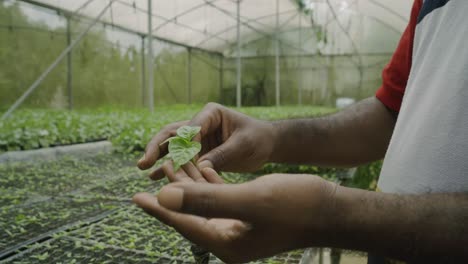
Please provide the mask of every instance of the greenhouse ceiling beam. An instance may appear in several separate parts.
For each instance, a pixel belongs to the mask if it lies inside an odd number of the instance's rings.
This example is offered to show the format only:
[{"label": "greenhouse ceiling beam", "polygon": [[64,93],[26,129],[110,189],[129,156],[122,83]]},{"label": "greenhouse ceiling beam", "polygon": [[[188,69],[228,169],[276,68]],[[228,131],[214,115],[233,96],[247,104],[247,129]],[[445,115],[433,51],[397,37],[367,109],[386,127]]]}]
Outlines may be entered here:
[{"label": "greenhouse ceiling beam", "polygon": [[298,15],[299,17],[299,13],[296,13],[291,16],[284,22],[280,25],[279,24],[278,31],[280,30],[289,24],[289,22],[290,22],[296,18]]},{"label": "greenhouse ceiling beam", "polygon": [[[168,44],[174,45],[201,51],[203,52],[210,53],[217,55],[223,55],[222,52],[211,50],[196,46],[190,45],[180,42],[161,37],[153,35],[153,38],[159,41],[164,42]],[[54,10],[65,15],[72,15],[74,12],[54,6],[33,0],[17,0],[20,1],[25,2],[30,4],[35,5],[48,9]],[[98,22],[106,26],[112,27],[127,33],[135,34],[141,36],[146,36],[146,33],[138,31],[116,24],[110,23],[102,20]],[[93,19],[85,15],[79,14],[75,14],[72,16],[87,20],[91,20]]]},{"label": "greenhouse ceiling beam", "polygon": [[[263,30],[258,29],[251,25],[247,22],[243,22],[241,21],[241,17],[239,17],[240,23],[241,24],[262,35],[266,36],[270,36],[271,34],[267,32],[261,31]],[[232,13],[231,12],[221,8],[216,5],[212,4],[210,4],[212,7],[218,10],[226,15],[231,16],[229,17],[237,19],[237,15]]]},{"label": "greenhouse ceiling beam", "polygon": [[86,29],[64,50],[62,52],[50,66],[37,78],[34,82],[12,106],[7,110],[2,117],[2,121],[3,120],[9,117],[13,111],[17,109],[42,82],[59,64],[72,50],[87,34],[91,29],[91,28],[95,26],[111,5],[114,0],[110,0],[108,4],[104,8]]},{"label": "greenhouse ceiling beam", "polygon": [[94,1],[95,0],[89,0],[85,2],[74,11],[73,12],[71,15],[73,15],[77,14],[82,10],[87,7],[90,3]]},{"label": "greenhouse ceiling beam", "polygon": [[381,8],[397,17],[403,21],[403,22],[408,23],[408,19],[397,12],[389,7],[381,3],[374,0],[367,0],[371,3],[375,5],[380,7]]},{"label": "greenhouse ceiling beam", "polygon": [[[254,31],[255,31],[259,34],[264,36],[261,38],[259,38],[256,40],[261,39],[264,37],[267,38],[271,38],[276,39],[274,38],[276,37],[271,35],[276,33],[274,32],[270,34],[270,33],[263,32],[258,29],[255,28],[249,25],[245,25]],[[289,47],[293,49],[303,51],[303,52],[307,50],[295,46],[286,42],[279,40],[282,45],[285,46]],[[247,42],[250,43],[252,43],[252,41]],[[233,45],[232,43],[231,45]],[[245,47],[245,44],[244,45]]]},{"label": "greenhouse ceiling beam", "polygon": [[[214,33],[214,35],[219,35],[223,34],[232,30],[235,30],[237,26],[237,23],[236,25],[230,26],[221,30],[221,31]],[[195,46],[200,46],[214,38],[210,37],[204,39]],[[259,17],[258,19],[262,19],[270,17],[275,16],[275,14],[271,15],[268,15]],[[285,14],[293,12],[296,12],[296,10],[288,10],[290,11],[285,11],[280,14]],[[229,45],[232,45],[232,43],[229,43]],[[243,25],[245,23],[244,21]],[[264,37],[263,35],[262,38]],[[251,19],[250,21],[252,21]]]},{"label": "greenhouse ceiling beam", "polygon": [[[307,59],[308,58],[313,59],[330,57],[328,58],[349,58],[356,57],[356,54],[332,54],[328,55],[324,54],[290,54],[286,55],[284,54],[279,56],[282,59],[294,59],[303,58]],[[368,68],[372,67],[376,65],[384,64],[388,63],[388,58],[394,54],[392,53],[361,53],[361,56],[374,57],[387,57],[383,60],[372,64],[362,66],[362,68]],[[271,60],[275,59],[275,55],[263,55],[259,56],[242,56],[241,59],[244,60],[271,59]],[[323,67],[316,67],[319,68],[323,68],[328,66],[322,62],[318,61],[319,62],[315,62]],[[224,57],[224,60],[235,60],[237,57]],[[235,71],[235,68],[225,67],[225,70]],[[350,67],[356,67],[354,63]]]},{"label": "greenhouse ceiling beam", "polygon": [[[367,15],[363,13],[359,12],[359,16],[365,17],[375,21],[390,29],[395,32],[399,34],[403,34],[401,30],[386,22],[376,17]],[[339,14],[347,9],[341,9],[337,11],[335,9],[335,13],[338,15],[336,17],[332,16],[329,20],[325,22],[323,26],[327,26],[333,22],[338,20],[335,18],[339,17]],[[349,6],[356,5],[359,3],[355,0]],[[353,14],[351,15],[356,16],[358,15],[353,15]]]},{"label": "greenhouse ceiling beam", "polygon": [[[400,35],[403,34],[401,33],[403,32],[396,28],[382,20],[378,18],[370,16],[360,13],[359,15],[370,19],[377,22],[377,23],[381,24],[385,27],[396,33]],[[262,35],[262,36],[251,40],[243,45],[248,45],[253,42],[254,42],[262,39],[266,37]],[[327,26],[336,20],[334,17],[331,17],[327,22],[325,22],[324,26]],[[314,34],[310,34],[310,36],[302,40],[305,42],[315,37],[315,35]],[[285,33],[290,32],[295,30],[297,29],[287,29],[289,30],[280,31],[280,33]],[[342,11],[338,11],[337,13],[341,12]],[[267,37],[271,38],[270,36]]]},{"label": "greenhouse ceiling beam", "polygon": [[[0,23],[0,29],[27,30],[35,31],[40,33],[49,34],[53,37],[58,36],[65,36],[66,38],[67,32],[56,32],[49,30],[42,29],[37,27],[26,27],[14,25],[1,25]],[[104,46],[110,47],[114,47],[117,46],[113,43],[109,43],[109,42],[104,40],[98,39],[97,41],[101,42]],[[119,44],[119,47],[129,49],[129,48],[133,48],[136,46],[132,45],[129,45]],[[77,32],[71,31],[72,35],[74,34],[78,34],[81,32]]]},{"label": "greenhouse ceiling beam", "polygon": [[[325,22],[323,26],[327,26],[336,20],[335,17],[333,17],[331,18]],[[248,43],[251,43],[262,39],[266,36],[262,36],[258,38],[256,38],[254,39],[249,41]],[[289,30],[280,31],[281,35],[283,33],[290,32],[297,29],[291,29],[293,30],[287,29]],[[351,4],[351,5],[355,5],[357,3],[356,0],[354,0]],[[347,9],[342,9],[337,12],[338,14]],[[311,37],[312,37],[316,34],[311,34]],[[275,14],[271,15],[268,16],[275,16]],[[308,38],[307,37],[306,41],[309,39],[311,38]],[[301,12],[297,13],[300,14],[300,13]],[[282,26],[279,27],[282,28]]]},{"label": "greenhouse ceiling beam", "polygon": [[[286,68],[286,70],[291,71],[308,71],[321,70],[328,69],[328,67],[324,66],[304,66],[300,68],[296,67],[292,67]],[[338,66],[333,67],[336,69],[355,69],[357,68],[353,65],[342,65]],[[255,67],[249,67],[249,70],[261,71],[265,69],[265,68],[261,66],[257,66]],[[365,69],[369,69],[373,68],[377,66],[384,66],[381,64],[377,64],[375,65],[364,66],[361,68]],[[226,68],[223,70],[230,72],[234,72],[237,70],[234,68]]]},{"label": "greenhouse ceiling beam", "polygon": [[[236,17],[236,13],[233,13],[214,4],[215,1],[212,1],[204,0],[205,4],[210,6],[223,13],[227,13],[231,15],[231,17],[235,19]],[[244,19],[246,20],[241,24],[247,23],[254,22],[260,25],[260,26],[269,27],[269,26],[270,25],[259,22],[259,19],[256,18],[254,19],[240,15],[241,20]]]},{"label": "greenhouse ceiling beam", "polygon": [[[360,13],[359,14],[360,16],[368,18],[379,23],[398,34],[402,34],[402,31],[396,28],[382,20],[378,18]],[[337,17],[332,16],[323,26],[327,26],[333,22],[337,20],[338,15]],[[250,43],[260,40],[264,38],[264,36],[261,36],[261,37],[251,40],[247,43],[245,44],[247,45]],[[309,34],[311,35],[307,38],[302,41],[307,41],[315,36],[313,35],[315,34]],[[297,47],[294,49],[305,51],[302,47]],[[337,15],[346,9],[336,11],[335,12]],[[357,0],[355,0],[350,4],[353,5],[357,4]],[[281,31],[281,33],[285,33],[293,30],[284,30],[286,31]],[[288,46],[292,47],[293,46],[288,44]]]},{"label": "greenhouse ceiling beam", "polygon": [[[245,19],[245,21],[241,22],[241,24],[251,29],[264,37],[273,38],[270,36],[276,32],[278,28],[269,29],[274,32],[266,32],[256,28],[249,23],[254,22],[263,26],[268,27],[270,26],[259,22],[259,20],[266,18],[272,17],[276,17],[276,11],[275,13],[259,17],[253,19],[246,17],[242,17],[241,15],[241,19]],[[212,4],[212,2],[208,2],[205,0],[206,3],[228,16],[235,17],[235,14],[234,14],[229,11],[219,7],[216,5]],[[231,30],[237,26],[234,25],[215,34],[218,35],[224,33]],[[298,13],[297,9],[290,9],[292,10],[283,11],[278,13],[282,15],[293,12]],[[281,28],[287,24],[287,22],[282,24],[281,23],[280,29]],[[201,42],[202,44],[211,39],[209,39]],[[231,43],[231,45],[233,44],[235,43]]]},{"label": "greenhouse ceiling beam", "polygon": [[[376,17],[367,15],[362,13],[357,14],[359,15],[354,15],[352,14],[354,16],[361,16],[375,21],[381,24],[386,27],[399,34],[400,34],[404,33],[399,29],[388,23]],[[325,26],[327,26],[333,22],[337,20],[332,16],[324,25]],[[339,16],[340,13],[346,9],[335,11],[338,16]],[[358,3],[355,0],[352,4],[353,5]]]},{"label": "greenhouse ceiling beam", "polygon": [[[152,32],[157,32],[158,30],[172,22],[173,23],[177,25],[193,31],[198,33],[202,33],[202,34],[211,36],[212,34],[203,31],[192,27],[188,25],[179,23],[177,22],[177,18],[181,15],[178,15],[172,18],[167,18],[160,15],[154,14],[152,15],[156,18],[158,18],[164,20],[164,23],[162,23],[152,29]],[[119,3],[126,6],[134,8],[133,6],[127,3],[120,0],[115,0]],[[188,10],[190,12],[186,12],[188,13],[197,9],[200,7],[205,6],[205,4],[202,4]],[[135,7],[135,10],[142,12],[147,13],[147,10],[139,7]],[[215,37],[220,40],[227,43],[229,41],[227,40],[213,35],[213,37]]]},{"label": "greenhouse ceiling beam", "polygon": [[[363,17],[367,18],[376,22],[380,24],[397,34],[400,35],[403,33],[401,30],[396,28],[382,20],[378,18],[360,13],[359,15]],[[331,18],[323,25],[326,26],[335,21],[334,18]],[[314,36],[312,33],[310,36],[304,39],[304,41],[307,41],[314,37]],[[283,32],[287,32],[289,31],[285,31]],[[260,37],[259,39],[261,39]]]},{"label": "greenhouse ceiling beam", "polygon": [[[247,23],[240,23],[242,24],[256,32],[261,35],[268,38],[272,38],[272,34],[267,32],[261,31],[263,30],[258,29]],[[219,8],[215,5],[212,6],[215,8],[217,8],[222,12],[229,16],[230,16],[234,15],[230,12],[226,10]],[[279,41],[284,45],[294,49],[299,50],[306,51],[292,45],[288,43],[286,43]]]},{"label": "greenhouse ceiling beam", "polygon": [[[288,58],[309,57],[350,57],[357,56],[359,55],[353,53],[337,54],[320,54],[316,53],[312,54],[308,53],[310,54],[286,54],[280,55],[280,58]],[[274,53],[273,55],[265,55],[245,56],[240,57],[245,60],[250,59],[262,59],[275,58],[275,57]],[[360,53],[361,56],[376,56],[374,57],[383,56],[391,56],[394,54],[390,52],[386,52],[384,53]],[[232,59],[236,59],[236,57],[231,57],[225,56],[224,59],[227,60]]]},{"label": "greenhouse ceiling beam", "polygon": [[[282,41],[284,40],[279,39],[280,44],[282,44],[279,46],[284,46],[290,48],[290,49],[298,51],[305,54],[311,54],[309,51],[301,47],[296,46],[293,44],[286,42]],[[244,43],[243,46],[245,46],[249,45],[255,41],[249,41],[248,43]],[[275,38],[269,35],[269,36],[265,37],[270,39],[272,40],[275,40]],[[256,41],[258,41],[264,38],[260,38],[255,40]],[[224,56],[228,58],[230,57],[228,56]],[[232,49],[231,52],[232,54]],[[316,53],[311,53],[314,54]]]},{"label": "greenhouse ceiling beam", "polygon": [[[362,66],[363,69],[367,69],[377,67],[384,67],[387,63],[388,65],[388,58],[385,59],[381,60],[380,60],[376,62]],[[311,70],[324,69],[328,67],[324,64],[323,64],[315,66],[314,65],[310,66],[307,66],[295,67],[295,70]],[[349,65],[335,65],[335,68],[353,68],[357,68],[353,65],[347,64]],[[224,67],[223,70],[228,71],[236,71],[236,67]],[[264,69],[264,67],[262,66],[258,66],[254,67],[249,67],[249,69]],[[328,56],[323,56],[316,55],[323,59]],[[331,58],[339,58],[339,56],[329,56]],[[299,56],[299,58],[304,58],[304,56]],[[290,69],[294,67],[292,67],[287,67],[287,69]],[[244,60],[252,59],[253,58],[248,58]],[[226,59],[225,57],[224,60]]]},{"label": "greenhouse ceiling beam", "polygon": [[[348,9],[341,9],[337,12],[335,11],[329,1],[330,0],[326,0],[326,2],[333,15],[331,19],[325,22],[326,23],[322,26],[328,27],[327,26],[334,21],[336,21],[338,25],[343,32],[347,37],[351,43],[357,55],[358,53],[359,55],[359,51],[356,47],[354,40],[350,37],[349,32],[347,32],[341,24],[341,23],[338,19],[339,14],[343,11]],[[352,60],[351,60],[354,65],[359,69],[360,62],[361,60],[359,56],[358,57],[359,62],[357,63]],[[355,0],[349,5],[352,6],[357,4],[357,0]],[[304,48],[300,47],[295,49],[299,50],[304,50],[302,49]],[[315,34],[311,34],[312,38]],[[316,30],[312,28],[314,32]],[[289,46],[293,47],[293,44]],[[310,38],[307,38],[307,40],[310,39]]]}]

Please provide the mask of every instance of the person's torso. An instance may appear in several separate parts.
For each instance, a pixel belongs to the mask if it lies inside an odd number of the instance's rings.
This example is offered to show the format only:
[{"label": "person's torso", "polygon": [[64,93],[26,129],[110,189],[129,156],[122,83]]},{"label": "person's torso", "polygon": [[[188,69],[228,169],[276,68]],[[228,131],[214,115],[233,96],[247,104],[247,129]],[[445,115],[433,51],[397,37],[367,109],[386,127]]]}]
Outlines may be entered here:
[{"label": "person's torso", "polygon": [[413,60],[410,74],[398,119],[384,162],[378,186],[383,192],[396,193],[462,192],[468,191],[468,15],[468,0],[425,0],[419,16],[415,34],[413,50]]}]

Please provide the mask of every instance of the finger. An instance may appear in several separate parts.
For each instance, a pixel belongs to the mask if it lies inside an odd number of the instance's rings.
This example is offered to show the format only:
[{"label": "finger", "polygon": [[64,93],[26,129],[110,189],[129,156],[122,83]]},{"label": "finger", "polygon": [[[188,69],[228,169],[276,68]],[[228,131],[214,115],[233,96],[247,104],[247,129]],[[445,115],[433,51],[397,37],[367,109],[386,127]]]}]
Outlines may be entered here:
[{"label": "finger", "polygon": [[210,183],[217,184],[223,184],[224,182],[223,180],[215,170],[211,168],[205,168],[200,172],[202,173],[205,180]]},{"label": "finger", "polygon": [[195,136],[193,140],[200,142],[202,137],[212,132],[218,128],[221,124],[222,119],[221,106],[215,103],[208,103],[203,109],[190,120],[188,124],[191,126],[201,126],[201,132]]},{"label": "finger", "polygon": [[151,168],[156,162],[157,160],[167,154],[167,143],[162,145],[162,147],[160,144],[170,137],[170,134],[165,132],[164,133],[162,132],[153,137],[151,141],[147,144],[143,157],[138,161],[137,165],[139,169],[144,170]]},{"label": "finger", "polygon": [[232,162],[235,158],[236,155],[239,155],[239,151],[242,152],[236,145],[236,140],[230,137],[226,142],[210,151],[202,156],[198,161],[198,167],[201,171],[205,168],[211,168],[217,170],[222,170],[226,168],[228,162]]},{"label": "finger", "polygon": [[207,182],[207,180],[203,177],[202,173],[198,170],[198,168],[191,162],[186,163],[188,164],[182,165],[182,168],[191,179],[196,182]]},{"label": "finger", "polygon": [[133,201],[146,212],[160,220],[162,222],[173,227],[186,238],[198,245],[207,248],[215,242],[216,236],[212,229],[207,228],[207,219],[201,217],[179,213],[166,209],[159,204],[158,200],[154,195],[147,193],[138,193],[133,197]]},{"label": "finger", "polygon": [[182,121],[180,122],[174,123],[166,127],[160,132],[152,138],[152,140],[148,143],[146,147],[144,156],[138,161],[137,165],[139,169],[145,170],[150,168],[154,165],[157,160],[167,154],[167,143],[162,145],[160,144],[170,137],[175,135],[177,128],[187,123],[187,121]]},{"label": "finger", "polygon": [[166,175],[162,167],[159,167],[154,170],[154,171],[149,174],[149,178],[155,181],[163,179],[167,176]]},{"label": "finger", "polygon": [[204,183],[191,184],[181,183],[169,185],[162,188],[158,195],[159,200],[161,205],[171,210],[183,213],[193,214],[210,218],[228,218],[242,220],[252,222],[258,217],[260,210],[266,203],[252,191],[246,184],[234,185],[226,185],[228,184],[219,185]]},{"label": "finger", "polygon": [[173,161],[169,160],[163,163],[162,167],[161,167],[170,182],[193,182],[193,179],[188,176],[186,172],[182,169],[180,169],[176,172],[174,172]]}]

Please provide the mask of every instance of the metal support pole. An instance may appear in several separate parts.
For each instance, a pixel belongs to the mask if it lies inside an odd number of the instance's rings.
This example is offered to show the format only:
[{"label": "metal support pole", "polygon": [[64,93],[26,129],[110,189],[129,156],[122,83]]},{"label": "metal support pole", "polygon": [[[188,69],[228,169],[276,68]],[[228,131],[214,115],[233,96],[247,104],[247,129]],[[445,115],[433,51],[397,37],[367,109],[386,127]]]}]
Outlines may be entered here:
[{"label": "metal support pole", "polygon": [[[223,56],[221,55],[218,57],[220,58],[219,65],[219,96],[221,100],[223,98],[224,80],[224,63]],[[219,100],[220,102],[222,101],[220,100]]]},{"label": "metal support pole", "polygon": [[152,20],[152,0],[148,0],[148,34],[147,32],[148,41],[147,39],[148,45],[148,56],[147,60],[148,78],[148,93],[149,101],[148,99],[150,113],[154,111],[154,77],[153,66],[154,62],[153,49],[153,44],[152,27],[153,29]]},{"label": "metal support pole", "polygon": [[191,104],[192,102],[192,50],[191,48],[187,48],[187,88],[188,104]]},{"label": "metal support pole", "polygon": [[242,95],[241,88],[242,76],[241,55],[241,50],[240,29],[240,24],[241,26],[240,19],[240,4],[241,0],[237,0],[237,67],[236,78],[237,90],[236,88],[237,107],[241,107],[242,105]]},{"label": "metal support pole", "polygon": [[[72,51],[71,51],[67,53],[67,88],[68,94],[67,92],[68,98],[68,109],[71,110],[73,109],[73,103],[72,82]],[[71,42],[71,18],[67,16],[66,18],[67,22],[67,46],[70,46]]]},{"label": "metal support pole", "polygon": [[143,108],[146,104],[145,102],[146,88],[146,68],[145,57],[146,59],[145,50],[145,36],[142,35],[141,38],[141,82],[141,88],[142,104]]},{"label": "metal support pole", "polygon": [[114,0],[111,0],[98,15],[86,29],[74,40],[72,42],[56,59],[34,82],[26,91],[8,110],[2,117],[2,120],[8,118],[15,109],[19,107],[30,94],[37,88],[53,69],[55,69],[59,64],[72,49],[82,40],[94,25],[97,24],[100,19],[105,13],[108,9]]},{"label": "metal support pole", "polygon": [[276,50],[275,55],[275,78],[276,98],[276,106],[280,106],[280,66],[279,55],[280,49],[279,44],[279,0],[277,0],[276,3],[276,16],[275,43]]},{"label": "metal support pole", "polygon": [[[303,77],[303,73],[304,72],[300,71],[300,76],[298,88],[298,104],[301,105],[302,105],[302,93]],[[299,47],[302,51],[302,13],[300,13],[299,16],[299,33],[298,31],[299,37]],[[298,68],[301,69],[302,65],[302,56],[298,56]]]}]

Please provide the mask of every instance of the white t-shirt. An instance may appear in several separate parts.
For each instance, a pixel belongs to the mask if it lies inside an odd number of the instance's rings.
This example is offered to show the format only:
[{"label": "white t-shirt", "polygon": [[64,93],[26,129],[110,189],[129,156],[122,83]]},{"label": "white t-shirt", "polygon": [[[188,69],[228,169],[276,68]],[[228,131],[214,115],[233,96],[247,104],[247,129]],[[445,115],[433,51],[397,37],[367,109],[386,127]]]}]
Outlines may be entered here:
[{"label": "white t-shirt", "polygon": [[[410,57],[410,69],[397,122],[384,162],[378,185],[379,189],[384,192],[395,193],[468,192],[468,0],[416,0],[412,18],[414,25],[405,32],[406,37],[414,37],[406,45],[412,45]],[[393,88],[390,80],[386,91],[379,91],[376,96],[385,104],[391,106],[395,99],[386,97],[397,97],[398,89]],[[385,69],[384,74],[384,87],[385,77],[395,80],[398,70]],[[394,66],[402,62],[394,61]]]}]

